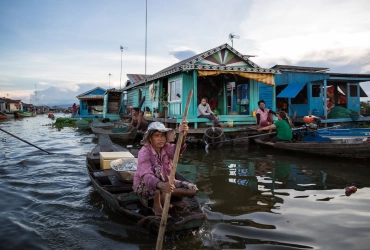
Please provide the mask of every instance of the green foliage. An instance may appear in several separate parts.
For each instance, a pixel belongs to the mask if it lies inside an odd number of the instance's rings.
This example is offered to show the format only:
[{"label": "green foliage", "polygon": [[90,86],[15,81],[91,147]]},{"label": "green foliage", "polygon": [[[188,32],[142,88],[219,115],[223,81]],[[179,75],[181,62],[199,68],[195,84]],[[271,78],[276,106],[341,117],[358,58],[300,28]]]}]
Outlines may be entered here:
[{"label": "green foliage", "polygon": [[169,102],[168,101],[168,93],[166,89],[162,89],[162,92],[159,94],[158,99],[159,103],[163,106],[168,106]]},{"label": "green foliage", "polygon": [[362,113],[370,113],[370,101],[364,102],[365,101],[361,101],[360,104],[360,109]]}]

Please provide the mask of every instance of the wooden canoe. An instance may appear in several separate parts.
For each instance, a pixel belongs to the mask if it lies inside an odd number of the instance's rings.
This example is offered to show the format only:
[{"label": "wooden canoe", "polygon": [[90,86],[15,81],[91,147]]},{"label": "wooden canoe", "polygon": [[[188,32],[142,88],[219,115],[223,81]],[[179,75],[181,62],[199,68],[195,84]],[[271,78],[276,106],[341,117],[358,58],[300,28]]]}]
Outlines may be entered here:
[{"label": "wooden canoe", "polygon": [[106,129],[110,129],[115,127],[115,124],[111,122],[102,122],[97,119],[98,118],[93,118],[93,120],[91,126],[91,127],[98,128]]},{"label": "wooden canoe", "polygon": [[272,144],[268,143],[260,139],[254,139],[258,146],[262,147],[273,148],[286,151],[307,154],[311,154],[323,156],[334,157],[346,158],[359,159],[370,159],[370,141],[367,141],[360,139],[356,141],[351,141],[350,143],[332,142],[279,142]]},{"label": "wooden canoe", "polygon": [[114,128],[110,129],[98,128],[91,126],[91,129],[94,134],[98,136],[99,135],[104,134],[109,136],[111,140],[116,142],[123,143],[130,143],[134,141],[136,137],[137,133],[137,129],[135,128],[131,128],[131,130],[127,131],[126,129],[128,128]]},{"label": "wooden canoe", "polygon": [[19,118],[31,117],[35,117],[36,116],[35,112],[30,112],[26,111],[24,112],[15,112],[15,116]]},{"label": "wooden canoe", "polygon": [[[97,146],[86,156],[86,164],[90,179],[94,187],[109,204],[113,208],[127,219],[148,230],[154,233],[158,232],[161,220],[161,217],[155,216],[151,210],[142,205],[137,195],[133,192],[132,183],[126,183],[119,180],[116,176],[114,170],[110,169],[100,169],[100,151],[109,152],[127,151],[127,149],[112,143],[108,136],[103,134],[99,136],[99,140]],[[198,229],[203,223],[207,217],[200,206],[198,200],[194,197],[173,198],[170,203],[174,206],[168,211],[170,216],[167,221],[166,232],[190,231]],[[176,179],[187,180],[181,175],[176,172]]]}]

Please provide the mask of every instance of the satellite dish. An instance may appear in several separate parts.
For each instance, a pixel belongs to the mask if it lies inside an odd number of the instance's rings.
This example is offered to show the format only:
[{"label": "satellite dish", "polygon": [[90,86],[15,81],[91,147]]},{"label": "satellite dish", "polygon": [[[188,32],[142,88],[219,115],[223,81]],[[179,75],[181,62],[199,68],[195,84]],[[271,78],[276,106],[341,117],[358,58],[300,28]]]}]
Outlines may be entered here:
[{"label": "satellite dish", "polygon": [[232,48],[233,46],[233,39],[239,39],[240,37],[240,36],[233,34],[235,33],[230,33],[229,35],[229,39],[230,39],[232,43]]}]

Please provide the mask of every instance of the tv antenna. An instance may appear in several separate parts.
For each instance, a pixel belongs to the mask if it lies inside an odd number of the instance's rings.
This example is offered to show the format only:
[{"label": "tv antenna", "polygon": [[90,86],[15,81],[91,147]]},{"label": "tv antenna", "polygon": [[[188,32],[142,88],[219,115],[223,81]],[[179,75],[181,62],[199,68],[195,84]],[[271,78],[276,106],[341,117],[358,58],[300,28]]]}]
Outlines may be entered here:
[{"label": "tv antenna", "polygon": [[230,33],[229,35],[229,39],[230,39],[232,43],[232,48],[233,46],[233,39],[239,39],[240,37],[240,36],[233,34],[235,33]]}]

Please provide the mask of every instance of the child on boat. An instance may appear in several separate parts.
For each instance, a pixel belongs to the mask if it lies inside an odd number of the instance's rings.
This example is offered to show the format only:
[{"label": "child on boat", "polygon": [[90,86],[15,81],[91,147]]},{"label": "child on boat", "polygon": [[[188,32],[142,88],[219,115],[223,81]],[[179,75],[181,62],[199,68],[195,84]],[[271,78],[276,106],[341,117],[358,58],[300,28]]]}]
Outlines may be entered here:
[{"label": "child on boat", "polygon": [[[152,209],[155,215],[161,215],[163,211],[163,206],[165,198],[165,193],[171,193],[171,195],[180,197],[187,196],[194,196],[198,189],[194,184],[184,181],[174,180],[173,184],[169,184],[170,175],[172,168],[172,160],[173,160],[176,148],[176,144],[171,144],[176,135],[175,131],[170,128],[165,128],[164,124],[160,122],[153,122],[150,123],[141,143],[143,146],[138,154],[138,167],[134,177],[133,188],[134,192],[139,196],[143,205]],[[185,136],[188,131],[188,127],[187,123],[181,123],[179,127],[179,131],[184,133]],[[183,142],[180,153],[184,152],[187,145]],[[152,205],[148,204],[150,200],[153,204]]]}]

